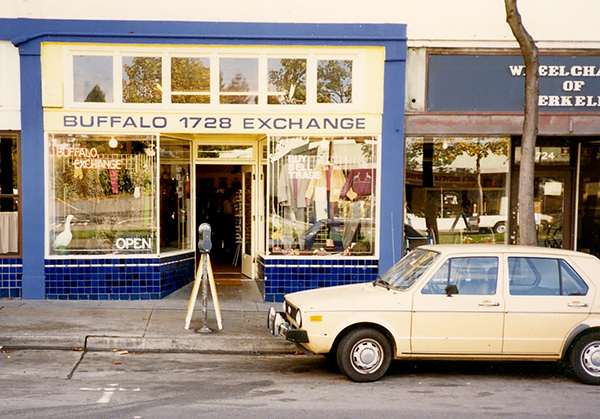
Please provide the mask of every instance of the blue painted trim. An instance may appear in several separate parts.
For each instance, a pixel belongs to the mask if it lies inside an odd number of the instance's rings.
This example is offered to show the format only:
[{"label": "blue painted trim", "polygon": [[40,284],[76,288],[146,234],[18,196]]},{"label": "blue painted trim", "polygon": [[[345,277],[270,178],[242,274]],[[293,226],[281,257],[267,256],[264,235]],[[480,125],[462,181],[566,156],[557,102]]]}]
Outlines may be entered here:
[{"label": "blue painted trim", "polygon": [[252,41],[267,40],[272,44],[278,41],[294,44],[298,40],[305,40],[312,44],[330,43],[337,45],[346,45],[353,42],[372,42],[378,45],[384,42],[406,41],[406,25],[400,24],[331,24],[275,23],[211,22],[136,21],[32,19],[21,18],[17,19],[0,19],[0,38],[12,40],[14,44],[18,45],[42,38],[67,37],[88,37],[88,41],[99,42],[94,38],[116,37],[130,43],[135,39],[150,38],[159,38],[161,43],[170,43],[169,39],[176,39],[177,43],[186,38],[199,38],[221,40],[226,43],[252,43]]},{"label": "blue painted trim", "polygon": [[22,129],[21,133],[22,201],[22,232],[23,254],[22,294],[24,299],[45,299],[44,252],[45,232],[44,171],[44,153],[43,110],[41,100],[41,63],[39,55],[21,55],[20,59],[21,79],[21,121]]},{"label": "blue painted trim", "polygon": [[382,126],[381,157],[381,164],[380,221],[380,238],[379,242],[380,250],[380,268],[383,273],[402,257],[403,228],[404,184],[404,109],[405,87],[405,62],[400,60],[390,61],[386,60],[384,80],[384,102]]}]

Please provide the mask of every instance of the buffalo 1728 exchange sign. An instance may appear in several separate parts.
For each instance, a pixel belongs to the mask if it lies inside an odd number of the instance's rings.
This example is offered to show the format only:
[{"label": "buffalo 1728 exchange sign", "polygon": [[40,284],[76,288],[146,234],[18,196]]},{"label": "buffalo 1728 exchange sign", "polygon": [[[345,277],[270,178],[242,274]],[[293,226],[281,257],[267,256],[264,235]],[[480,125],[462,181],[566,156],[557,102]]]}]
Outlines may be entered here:
[{"label": "buffalo 1728 exchange sign", "polygon": [[[521,55],[429,55],[428,98],[427,109],[433,111],[523,111],[525,68]],[[538,103],[540,112],[600,112],[600,56],[539,56],[539,86],[540,92]]]}]

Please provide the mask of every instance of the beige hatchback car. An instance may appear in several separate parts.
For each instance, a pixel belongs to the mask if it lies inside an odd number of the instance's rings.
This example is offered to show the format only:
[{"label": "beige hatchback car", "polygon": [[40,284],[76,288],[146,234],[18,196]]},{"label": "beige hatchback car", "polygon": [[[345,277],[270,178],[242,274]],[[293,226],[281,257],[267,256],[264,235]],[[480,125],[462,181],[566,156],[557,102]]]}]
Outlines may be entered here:
[{"label": "beige hatchback car", "polygon": [[274,336],[282,335],[301,346],[308,353],[330,356],[349,379],[356,381],[375,381],[385,374],[392,359],[493,360],[507,360],[568,361],[579,380],[589,384],[600,384],[600,259],[587,254],[550,248],[486,245],[431,245],[420,247],[410,253],[374,282],[304,291],[285,295],[282,312],[269,311],[267,324]]}]

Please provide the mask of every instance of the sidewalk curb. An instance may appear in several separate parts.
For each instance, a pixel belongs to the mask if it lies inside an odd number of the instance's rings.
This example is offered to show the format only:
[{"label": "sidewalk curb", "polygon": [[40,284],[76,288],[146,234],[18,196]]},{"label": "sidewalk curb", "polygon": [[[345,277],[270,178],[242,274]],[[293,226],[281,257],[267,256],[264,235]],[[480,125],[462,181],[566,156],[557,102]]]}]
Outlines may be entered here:
[{"label": "sidewalk curb", "polygon": [[0,336],[0,347],[16,349],[38,349],[71,350],[79,348],[91,351],[103,351],[120,350],[148,352],[197,353],[263,354],[293,354],[296,350],[295,345],[280,338],[267,339],[259,338],[228,336],[211,336],[207,338],[195,332],[193,336],[179,337],[161,337],[151,338],[120,336],[100,336],[96,335],[72,337],[58,336],[46,336],[42,339],[38,336]]}]

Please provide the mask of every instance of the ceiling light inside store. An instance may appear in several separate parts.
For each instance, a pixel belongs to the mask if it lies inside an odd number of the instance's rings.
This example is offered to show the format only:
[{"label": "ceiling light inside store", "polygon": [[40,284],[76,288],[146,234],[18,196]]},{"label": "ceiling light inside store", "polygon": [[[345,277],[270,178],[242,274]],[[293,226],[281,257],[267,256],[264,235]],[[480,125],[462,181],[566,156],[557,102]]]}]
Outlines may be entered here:
[{"label": "ceiling light inside store", "polygon": [[117,140],[113,137],[112,136],[109,142],[109,147],[114,148],[115,148],[119,145],[118,144]]}]

